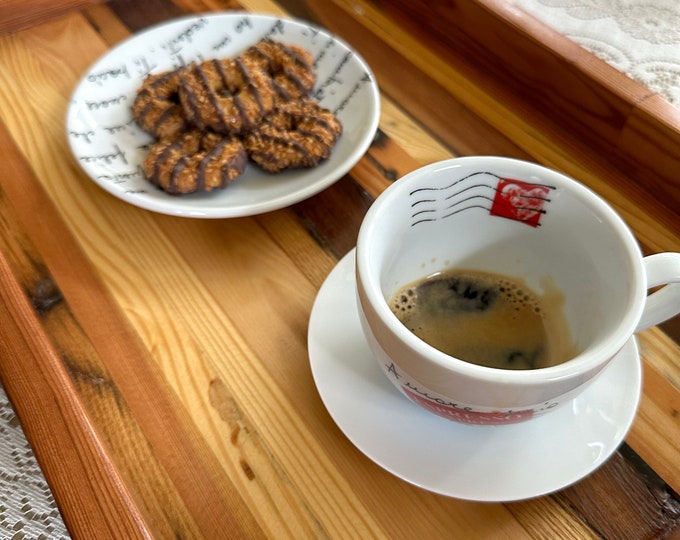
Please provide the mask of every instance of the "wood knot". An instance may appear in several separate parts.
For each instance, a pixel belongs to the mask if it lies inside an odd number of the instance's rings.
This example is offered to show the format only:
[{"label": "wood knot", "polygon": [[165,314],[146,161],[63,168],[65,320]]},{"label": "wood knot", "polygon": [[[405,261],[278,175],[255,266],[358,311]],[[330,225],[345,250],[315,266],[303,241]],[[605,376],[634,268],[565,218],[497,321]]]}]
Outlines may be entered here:
[{"label": "wood knot", "polygon": [[63,301],[63,297],[61,292],[50,276],[43,279],[37,283],[30,295],[30,299],[35,310],[40,314],[45,313],[51,309],[57,304]]}]

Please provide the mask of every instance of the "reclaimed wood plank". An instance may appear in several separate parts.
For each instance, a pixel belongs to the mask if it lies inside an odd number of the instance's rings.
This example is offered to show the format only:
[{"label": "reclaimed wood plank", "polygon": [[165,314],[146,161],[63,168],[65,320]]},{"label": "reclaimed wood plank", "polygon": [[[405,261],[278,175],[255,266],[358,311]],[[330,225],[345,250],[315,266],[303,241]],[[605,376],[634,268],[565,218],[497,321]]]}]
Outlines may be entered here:
[{"label": "reclaimed wood plank", "polygon": [[601,467],[592,474],[593,482],[576,484],[571,488],[554,495],[579,512],[584,512],[586,520],[602,538],[624,538],[632,540],[644,540],[650,538],[666,538],[678,532],[680,524],[680,500],[675,496],[670,496],[666,485],[658,492],[651,490],[644,477],[634,470],[634,466],[618,452],[612,456],[605,467]]}]

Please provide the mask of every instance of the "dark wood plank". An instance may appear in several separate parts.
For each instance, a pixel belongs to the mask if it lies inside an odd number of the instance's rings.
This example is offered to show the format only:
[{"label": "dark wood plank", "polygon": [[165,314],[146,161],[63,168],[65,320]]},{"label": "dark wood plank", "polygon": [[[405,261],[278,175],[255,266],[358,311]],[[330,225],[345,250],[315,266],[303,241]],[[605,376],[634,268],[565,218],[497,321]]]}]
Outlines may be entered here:
[{"label": "dark wood plank", "polygon": [[53,18],[58,17],[72,10],[81,9],[86,6],[94,4],[102,3],[106,0],[5,0],[0,3],[0,35],[15,32],[41,23]]},{"label": "dark wood plank", "polygon": [[373,200],[361,186],[347,176],[314,197],[295,205],[294,209],[308,231],[323,247],[327,247],[338,260],[355,246],[359,228],[364,215]]},{"label": "dark wood plank", "polygon": [[159,0],[148,0],[141,2],[134,0],[114,0],[107,3],[108,5],[125,26],[133,33],[148,27],[182,15],[186,15],[187,12],[172,2]]},{"label": "dark wood plank", "polygon": [[625,454],[618,452],[608,461],[606,466],[596,470],[587,482],[581,482],[555,496],[559,501],[572,507],[604,538],[624,538],[628,540],[645,540],[651,538],[667,538],[674,534],[680,533],[680,497],[650,471],[645,475],[640,469],[636,468],[634,462],[640,459],[627,447]]}]

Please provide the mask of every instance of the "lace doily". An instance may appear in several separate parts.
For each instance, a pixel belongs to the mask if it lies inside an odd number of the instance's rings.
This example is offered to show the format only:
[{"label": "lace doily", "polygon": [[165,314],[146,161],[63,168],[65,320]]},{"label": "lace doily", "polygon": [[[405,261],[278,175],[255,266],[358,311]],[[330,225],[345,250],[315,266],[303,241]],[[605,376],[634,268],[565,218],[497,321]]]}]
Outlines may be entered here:
[{"label": "lace doily", "polygon": [[27,440],[16,415],[3,389],[0,385],[0,537],[10,539],[66,539],[70,537],[54,500],[53,496]]},{"label": "lace doily", "polygon": [[680,106],[680,2],[676,0],[512,0],[516,5],[571,39],[630,77],[662,96],[671,103]]}]

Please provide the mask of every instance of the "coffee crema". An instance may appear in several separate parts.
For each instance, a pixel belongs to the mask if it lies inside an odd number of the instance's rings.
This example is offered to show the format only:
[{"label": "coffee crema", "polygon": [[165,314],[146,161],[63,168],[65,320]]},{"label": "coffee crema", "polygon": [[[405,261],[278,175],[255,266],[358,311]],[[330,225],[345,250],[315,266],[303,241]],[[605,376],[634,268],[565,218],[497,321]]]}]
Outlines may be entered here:
[{"label": "coffee crema", "polygon": [[482,271],[453,269],[431,275],[404,286],[389,299],[390,307],[401,322],[418,337],[446,354],[474,364],[503,369],[522,370],[548,367],[567,361],[576,354],[576,348],[571,339],[568,324],[563,312],[564,297],[557,287],[545,281],[543,294],[537,294],[521,279]]}]

